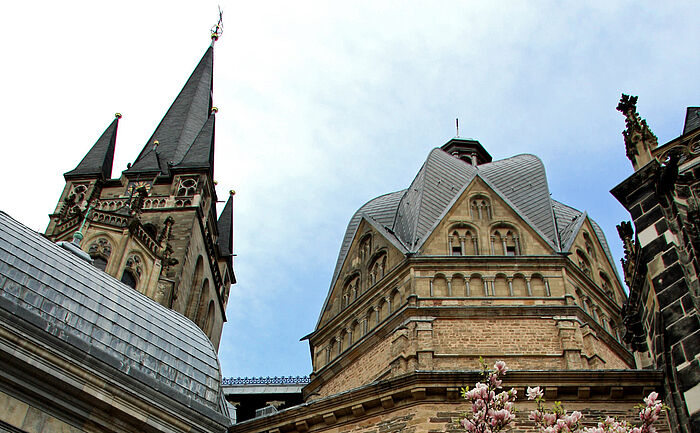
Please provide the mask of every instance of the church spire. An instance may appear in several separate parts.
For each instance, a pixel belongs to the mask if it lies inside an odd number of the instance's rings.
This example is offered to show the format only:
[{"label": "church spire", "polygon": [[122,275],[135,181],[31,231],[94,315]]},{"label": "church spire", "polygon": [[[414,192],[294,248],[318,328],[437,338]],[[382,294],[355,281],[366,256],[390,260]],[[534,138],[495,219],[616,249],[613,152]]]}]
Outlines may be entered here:
[{"label": "church spire", "polygon": [[125,171],[125,175],[145,173],[161,174],[168,175],[170,166],[176,166],[181,163],[187,154],[192,150],[193,144],[209,119],[212,108],[213,66],[213,42],[209,47],[171,106],[131,167]]},{"label": "church spire", "polygon": [[115,146],[118,124],[121,114],[117,113],[114,120],[111,123],[81,161],[76,168],[64,174],[64,178],[68,179],[72,178],[97,176],[103,179],[109,179],[111,176]]},{"label": "church spire", "polygon": [[195,139],[180,162],[172,167],[173,170],[182,169],[208,169],[213,179],[214,155],[214,142],[215,120],[215,115],[218,110],[214,107],[211,114]]}]

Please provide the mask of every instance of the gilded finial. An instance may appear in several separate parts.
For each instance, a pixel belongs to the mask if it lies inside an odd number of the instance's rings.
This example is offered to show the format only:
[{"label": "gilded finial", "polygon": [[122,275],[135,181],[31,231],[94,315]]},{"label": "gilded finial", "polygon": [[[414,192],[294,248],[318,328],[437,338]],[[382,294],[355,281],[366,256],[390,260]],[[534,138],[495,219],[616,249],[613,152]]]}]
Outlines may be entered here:
[{"label": "gilded finial", "polygon": [[211,38],[214,42],[218,40],[219,38],[223,33],[222,11],[220,7],[219,8],[219,19],[216,25],[211,28]]},{"label": "gilded finial", "polygon": [[214,185],[218,185],[218,181],[214,180],[213,183]]},{"label": "gilded finial", "polygon": [[211,112],[213,114],[218,113],[219,110],[218,107],[212,107]]},{"label": "gilded finial", "polygon": [[158,140],[154,140],[153,145],[153,150],[157,150],[158,146],[159,146],[159,142]]},{"label": "gilded finial", "polygon": [[230,190],[229,193],[232,197],[234,195],[237,193],[233,190]]},{"label": "gilded finial", "polygon": [[122,118],[122,114],[117,112],[116,114],[115,112],[115,118],[120,119]]}]

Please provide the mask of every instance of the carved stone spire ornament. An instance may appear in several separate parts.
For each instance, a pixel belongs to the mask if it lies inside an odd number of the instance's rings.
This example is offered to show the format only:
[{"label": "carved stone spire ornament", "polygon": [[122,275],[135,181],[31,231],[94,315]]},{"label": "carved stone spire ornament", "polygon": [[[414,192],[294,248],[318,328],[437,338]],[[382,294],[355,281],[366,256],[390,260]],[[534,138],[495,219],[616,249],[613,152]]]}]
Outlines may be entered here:
[{"label": "carved stone spire ornament", "polygon": [[626,119],[626,128],[622,133],[625,143],[627,156],[633,164],[635,171],[646,164],[653,159],[651,150],[658,146],[658,140],[648,126],[646,120],[641,118],[637,112],[636,105],[638,97],[622,94],[620,101],[616,109],[625,115]]}]

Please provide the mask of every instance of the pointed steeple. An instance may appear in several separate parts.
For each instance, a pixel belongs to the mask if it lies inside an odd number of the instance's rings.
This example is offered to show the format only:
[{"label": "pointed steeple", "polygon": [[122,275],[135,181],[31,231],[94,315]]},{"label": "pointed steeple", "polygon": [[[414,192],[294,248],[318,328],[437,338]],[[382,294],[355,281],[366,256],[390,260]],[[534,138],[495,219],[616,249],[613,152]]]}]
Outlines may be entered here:
[{"label": "pointed steeple", "polygon": [[222,258],[225,258],[232,275],[231,283],[235,285],[236,279],[233,267],[233,196],[235,195],[235,191],[231,190],[229,198],[226,203],[222,212],[217,221],[217,227],[219,235],[217,242]]},{"label": "pointed steeple", "polygon": [[214,144],[215,118],[216,108],[213,108],[210,116],[180,162],[172,167],[173,170],[182,169],[209,169],[213,179],[214,156]]},{"label": "pointed steeple", "polygon": [[103,179],[109,179],[111,176],[115,146],[118,124],[121,114],[117,113],[114,120],[111,123],[81,161],[76,168],[64,174],[64,179],[83,177],[97,176]]},{"label": "pointed steeple", "polygon": [[235,193],[232,189],[230,192],[229,198],[226,203],[223,210],[218,219],[217,223],[217,227],[219,235],[217,243],[218,243],[222,256],[231,256],[233,249],[233,197]]},{"label": "pointed steeple", "polygon": [[[168,167],[180,164],[210,116],[212,105],[213,71],[213,43],[209,47],[171,106],[131,167],[124,174],[151,173],[168,174]],[[158,141],[157,147],[153,144]]]}]

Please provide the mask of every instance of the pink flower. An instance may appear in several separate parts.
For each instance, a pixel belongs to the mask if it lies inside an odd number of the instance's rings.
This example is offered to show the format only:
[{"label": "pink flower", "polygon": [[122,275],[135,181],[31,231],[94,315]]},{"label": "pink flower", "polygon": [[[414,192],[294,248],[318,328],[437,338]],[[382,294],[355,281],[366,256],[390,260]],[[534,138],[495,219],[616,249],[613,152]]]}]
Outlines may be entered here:
[{"label": "pink flower", "polygon": [[644,401],[647,406],[652,406],[656,404],[657,403],[656,400],[658,397],[658,393],[656,392],[651,392],[648,396],[644,398]]},{"label": "pink flower", "polygon": [[505,362],[501,360],[502,361],[497,361],[494,365],[494,371],[495,369],[498,374],[505,374],[508,370],[508,369]]},{"label": "pink flower", "polygon": [[535,400],[535,399],[543,397],[543,393],[539,386],[533,388],[531,387],[527,387],[527,392],[528,400]]}]

